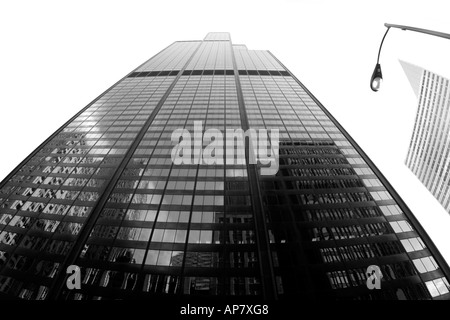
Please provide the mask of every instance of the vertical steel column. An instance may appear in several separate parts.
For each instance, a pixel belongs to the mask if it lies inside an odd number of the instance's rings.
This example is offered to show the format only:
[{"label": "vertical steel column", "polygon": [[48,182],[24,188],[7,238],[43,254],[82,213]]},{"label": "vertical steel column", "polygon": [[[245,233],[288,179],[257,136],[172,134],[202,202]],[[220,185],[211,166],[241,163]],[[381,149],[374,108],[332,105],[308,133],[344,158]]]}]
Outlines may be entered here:
[{"label": "vertical steel column", "polygon": [[[249,164],[249,148],[245,148],[246,161],[253,212],[256,236],[256,241],[258,252],[262,286],[263,298],[267,300],[273,300],[277,299],[277,292],[271,252],[265,215],[258,175],[258,171],[257,164]],[[249,124],[247,115],[236,61],[232,44],[230,40],[233,65],[235,76],[236,87],[241,120],[241,125],[243,130],[249,130]]]}]

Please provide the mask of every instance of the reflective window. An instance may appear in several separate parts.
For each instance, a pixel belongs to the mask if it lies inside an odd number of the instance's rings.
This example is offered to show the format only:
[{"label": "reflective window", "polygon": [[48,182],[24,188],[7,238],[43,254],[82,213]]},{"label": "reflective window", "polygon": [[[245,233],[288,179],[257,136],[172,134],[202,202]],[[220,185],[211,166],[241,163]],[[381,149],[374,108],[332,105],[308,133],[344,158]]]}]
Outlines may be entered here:
[{"label": "reflective window", "polygon": [[422,259],[417,259],[413,260],[413,262],[419,272],[422,273],[433,271],[439,268],[433,257],[429,256],[431,257],[420,258]]},{"label": "reflective window", "polygon": [[440,278],[432,281],[428,281],[424,283],[426,284],[428,290],[432,297],[437,297],[437,296],[445,294],[449,292],[450,286],[446,278]]}]

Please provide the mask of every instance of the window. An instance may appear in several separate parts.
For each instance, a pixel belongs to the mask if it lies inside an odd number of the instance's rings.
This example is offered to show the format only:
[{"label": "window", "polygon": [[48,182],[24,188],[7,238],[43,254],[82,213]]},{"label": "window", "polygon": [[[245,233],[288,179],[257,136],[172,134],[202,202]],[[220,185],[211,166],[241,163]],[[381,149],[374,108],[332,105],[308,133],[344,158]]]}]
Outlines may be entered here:
[{"label": "window", "polygon": [[401,242],[407,252],[409,252],[421,250],[425,248],[425,245],[422,240],[418,237],[414,238],[405,239],[401,240]]},{"label": "window", "polygon": [[424,258],[412,260],[415,266],[420,273],[424,273],[433,271],[439,268],[436,262],[433,257],[429,256]]},{"label": "window", "polygon": [[388,206],[380,206],[380,208],[385,216],[396,215],[403,213],[397,205],[390,205]]},{"label": "window", "polygon": [[449,292],[450,286],[448,280],[443,277],[441,278],[430,281],[428,281],[424,284],[426,284],[428,290],[432,297],[437,297],[437,296],[445,294]]},{"label": "window", "polygon": [[395,233],[409,232],[414,230],[412,228],[411,226],[408,222],[404,220],[399,220],[401,221],[389,222]]}]

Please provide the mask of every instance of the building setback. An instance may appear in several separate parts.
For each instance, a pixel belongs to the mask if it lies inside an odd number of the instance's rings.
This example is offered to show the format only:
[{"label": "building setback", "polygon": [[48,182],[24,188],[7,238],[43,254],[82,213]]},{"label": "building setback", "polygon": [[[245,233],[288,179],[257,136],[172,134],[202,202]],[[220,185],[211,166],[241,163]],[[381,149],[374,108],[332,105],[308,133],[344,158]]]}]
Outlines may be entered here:
[{"label": "building setback", "polygon": [[[233,45],[228,33],[209,33],[203,41],[182,41],[174,43],[131,72],[79,112],[43,143],[0,184],[0,294],[5,298],[38,299],[105,299],[152,298],[221,299],[236,296],[243,301],[250,298],[267,299],[340,300],[355,299],[449,299],[448,266],[409,209],[366,155],[314,96],[269,51],[249,50],[243,45]],[[276,175],[263,175],[261,165],[241,161],[212,164],[174,164],[170,156],[175,144],[171,139],[174,130],[182,128],[194,132],[194,121],[201,121],[204,130],[213,129],[279,129],[279,169]],[[66,269],[72,265],[80,266],[81,289],[70,290],[66,284]],[[380,290],[367,285],[369,266],[378,266],[383,276]],[[223,147],[225,159],[232,151]]]},{"label": "building setback", "polygon": [[450,150],[450,99],[449,80],[441,76],[422,68],[403,61],[400,61],[415,93],[418,99],[418,106],[416,118],[409,148],[406,160],[406,164],[410,169],[449,213],[450,211],[450,168],[449,166],[450,158],[449,154]]}]

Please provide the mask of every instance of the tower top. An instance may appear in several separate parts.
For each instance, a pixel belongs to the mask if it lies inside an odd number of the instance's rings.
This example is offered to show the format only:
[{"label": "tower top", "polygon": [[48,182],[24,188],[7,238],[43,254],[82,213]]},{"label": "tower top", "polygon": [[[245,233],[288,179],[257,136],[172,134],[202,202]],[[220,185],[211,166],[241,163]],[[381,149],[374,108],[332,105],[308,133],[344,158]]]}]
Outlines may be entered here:
[{"label": "tower top", "polygon": [[230,33],[226,32],[209,32],[204,39],[204,41],[231,41],[231,38]]}]

